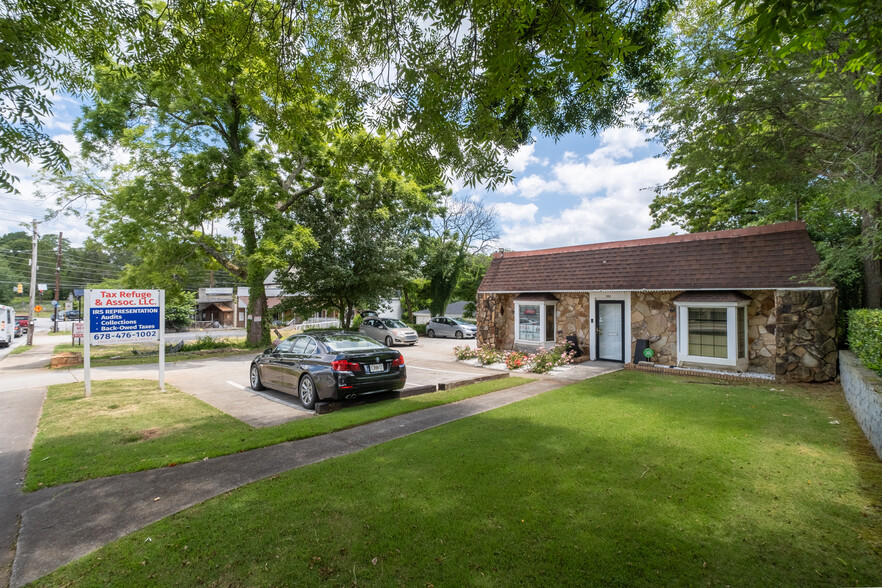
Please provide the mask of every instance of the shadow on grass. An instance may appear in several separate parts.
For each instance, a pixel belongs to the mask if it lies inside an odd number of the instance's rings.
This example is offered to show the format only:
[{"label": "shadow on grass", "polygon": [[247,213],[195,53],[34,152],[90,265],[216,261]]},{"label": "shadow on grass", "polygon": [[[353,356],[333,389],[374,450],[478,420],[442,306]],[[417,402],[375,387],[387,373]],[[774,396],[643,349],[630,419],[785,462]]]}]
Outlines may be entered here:
[{"label": "shadow on grass", "polygon": [[[878,585],[882,580],[877,551],[864,531],[878,523],[878,512],[868,514],[861,468],[841,437],[817,445],[810,433],[798,434],[775,403],[766,418],[741,419],[739,403],[717,412],[717,397],[687,398],[673,404],[656,390],[609,391],[584,383],[252,484],[148,527],[44,580],[47,586],[77,578],[94,581],[189,585],[197,582],[236,585],[324,584],[398,585],[751,586]],[[784,446],[769,443],[769,429],[778,421],[786,437]],[[813,409],[798,398],[791,398],[792,413],[809,415]]]}]

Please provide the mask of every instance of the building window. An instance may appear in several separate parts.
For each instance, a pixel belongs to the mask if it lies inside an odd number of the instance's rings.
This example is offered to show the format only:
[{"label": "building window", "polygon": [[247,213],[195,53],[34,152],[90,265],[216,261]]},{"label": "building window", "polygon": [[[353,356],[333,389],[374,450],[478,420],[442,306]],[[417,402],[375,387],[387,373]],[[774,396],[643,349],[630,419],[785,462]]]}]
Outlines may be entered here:
[{"label": "building window", "polygon": [[556,304],[543,301],[515,301],[515,308],[516,326],[515,324],[516,342],[539,345],[545,342],[554,342],[556,338]]},{"label": "building window", "polygon": [[678,330],[680,334],[678,351],[679,361],[684,362],[734,367],[740,370],[746,370],[748,365],[747,312],[748,300],[727,302],[675,302],[678,312]]},{"label": "building window", "polygon": [[719,358],[726,358],[728,353],[727,322],[727,310],[723,308],[688,308],[688,347],[689,355]]}]

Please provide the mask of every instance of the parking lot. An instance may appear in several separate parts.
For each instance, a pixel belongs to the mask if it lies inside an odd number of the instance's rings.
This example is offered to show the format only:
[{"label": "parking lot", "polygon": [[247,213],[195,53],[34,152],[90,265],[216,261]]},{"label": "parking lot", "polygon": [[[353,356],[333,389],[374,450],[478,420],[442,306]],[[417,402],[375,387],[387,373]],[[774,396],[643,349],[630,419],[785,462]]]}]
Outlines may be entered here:
[{"label": "parking lot", "polygon": [[[296,396],[270,390],[254,391],[249,386],[249,368],[252,355],[183,362],[179,364],[167,364],[165,381],[235,417],[256,427],[269,426],[301,418],[311,417],[315,412],[303,409]],[[431,339],[423,337],[416,346],[395,346],[404,356],[408,377],[406,389],[454,382],[489,375],[489,370],[456,362],[452,349],[458,345],[475,345],[475,340]],[[96,368],[96,373],[103,370],[124,371],[124,366],[117,368]],[[141,371],[146,366],[130,366]]]}]

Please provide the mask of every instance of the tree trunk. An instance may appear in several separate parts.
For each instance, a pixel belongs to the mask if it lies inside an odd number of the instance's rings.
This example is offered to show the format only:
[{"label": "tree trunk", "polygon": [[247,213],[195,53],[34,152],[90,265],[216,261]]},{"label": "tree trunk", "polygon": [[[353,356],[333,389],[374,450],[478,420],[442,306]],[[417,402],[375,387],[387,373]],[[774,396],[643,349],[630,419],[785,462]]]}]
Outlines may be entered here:
[{"label": "tree trunk", "polygon": [[406,288],[402,288],[402,292],[404,297],[406,311],[406,315],[408,320],[406,322],[413,324],[414,320],[410,299]]},{"label": "tree trunk", "polygon": [[882,215],[879,210],[880,205],[876,205],[873,211],[862,211],[862,232],[868,246],[864,259],[864,273],[863,306],[867,308],[880,308],[882,304],[882,261],[878,257],[878,223]]}]

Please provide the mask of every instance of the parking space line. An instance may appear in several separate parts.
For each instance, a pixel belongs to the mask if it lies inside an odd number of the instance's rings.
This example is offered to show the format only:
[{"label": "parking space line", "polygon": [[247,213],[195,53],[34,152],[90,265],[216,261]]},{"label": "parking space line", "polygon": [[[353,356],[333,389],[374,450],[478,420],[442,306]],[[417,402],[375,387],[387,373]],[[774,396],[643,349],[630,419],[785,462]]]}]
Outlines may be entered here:
[{"label": "parking space line", "polygon": [[409,370],[415,369],[420,370],[432,371],[436,372],[452,374],[463,375],[468,375],[472,376],[477,375],[473,372],[462,372],[429,368],[421,367],[412,365],[408,365],[405,367]]},{"label": "parking space line", "polygon": [[246,387],[242,385],[231,381],[227,381],[228,384],[241,390],[245,390]]}]

